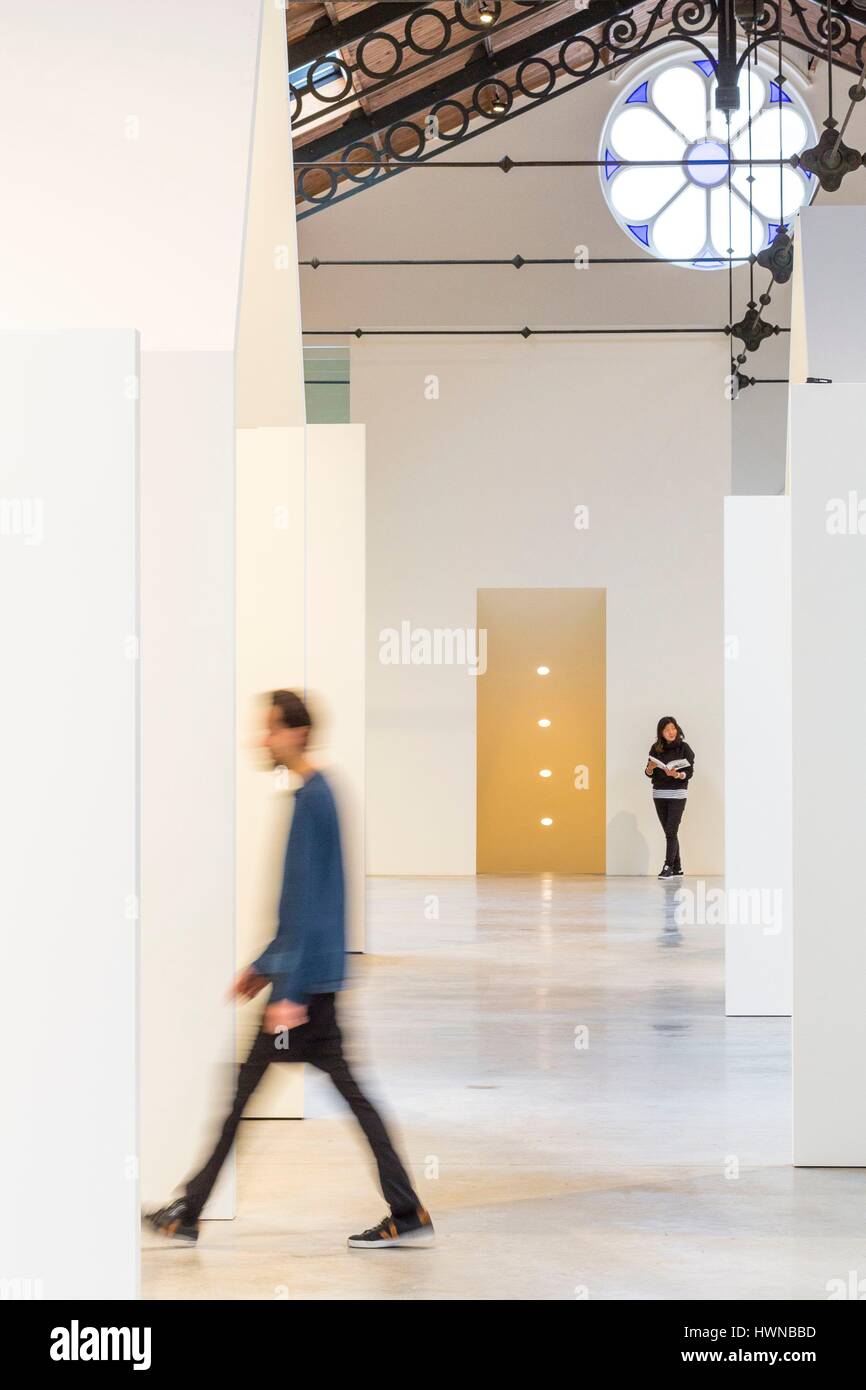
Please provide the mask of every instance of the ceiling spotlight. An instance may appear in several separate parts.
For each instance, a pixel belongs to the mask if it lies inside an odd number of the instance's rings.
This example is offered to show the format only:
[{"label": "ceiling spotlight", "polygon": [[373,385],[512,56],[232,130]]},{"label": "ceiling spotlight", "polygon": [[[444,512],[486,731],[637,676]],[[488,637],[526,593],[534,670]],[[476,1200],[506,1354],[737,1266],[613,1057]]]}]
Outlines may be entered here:
[{"label": "ceiling spotlight", "polygon": [[489,26],[494,23],[495,16],[492,9],[486,0],[478,0],[478,17],[481,24]]},{"label": "ceiling spotlight", "polygon": [[544,826],[550,826],[554,823],[551,817],[545,817],[541,819],[540,824]]},{"label": "ceiling spotlight", "polygon": [[550,668],[546,666],[539,666],[537,669],[537,675],[544,676],[550,673]]},{"label": "ceiling spotlight", "polygon": [[543,778],[547,778],[551,777],[552,773],[551,769],[541,769],[539,772],[539,776]]},{"label": "ceiling spotlight", "polygon": [[537,721],[539,727],[546,728],[550,727],[551,721],[546,718],[542,718]]}]

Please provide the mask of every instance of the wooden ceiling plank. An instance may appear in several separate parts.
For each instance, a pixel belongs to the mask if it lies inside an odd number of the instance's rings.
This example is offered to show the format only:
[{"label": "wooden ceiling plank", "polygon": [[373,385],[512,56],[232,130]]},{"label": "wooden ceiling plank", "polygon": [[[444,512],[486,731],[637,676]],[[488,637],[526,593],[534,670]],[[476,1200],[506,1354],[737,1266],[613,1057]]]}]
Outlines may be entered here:
[{"label": "wooden ceiling plank", "polygon": [[[317,27],[304,37],[288,36],[290,66],[294,68],[313,62],[353,42],[357,42],[370,33],[397,22],[418,6],[414,3],[372,3],[342,19],[332,20],[323,27]],[[329,7],[322,5],[323,12]]]}]

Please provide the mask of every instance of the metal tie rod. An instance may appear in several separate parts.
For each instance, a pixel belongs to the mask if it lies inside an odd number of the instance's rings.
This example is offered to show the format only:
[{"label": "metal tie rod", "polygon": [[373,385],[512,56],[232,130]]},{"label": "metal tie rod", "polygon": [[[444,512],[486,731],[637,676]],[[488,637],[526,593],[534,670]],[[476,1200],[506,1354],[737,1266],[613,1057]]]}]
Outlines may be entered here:
[{"label": "metal tie rod", "polygon": [[[511,258],[454,258],[376,259],[322,259],[315,257],[298,261],[300,266],[316,269],[327,267],[436,267],[509,266],[519,269],[525,266],[575,266],[575,257],[555,258],[534,258],[517,255]],[[585,261],[580,262],[581,267],[595,265],[614,265],[693,264],[706,262],[712,264],[747,263],[755,259],[754,255],[734,256],[696,256],[664,257],[649,256],[599,257],[588,255]]]},{"label": "metal tie rod", "polygon": [[686,163],[690,166],[727,166],[777,167],[781,165],[791,165],[791,158],[776,158],[658,159],[636,160],[621,159],[541,160],[513,160],[507,157],[497,161],[445,160],[429,156],[419,159],[395,156],[388,162],[368,156],[362,158],[321,161],[294,160],[294,169],[354,169],[369,168],[392,172],[401,167],[413,167],[431,169],[457,169],[468,170],[490,168],[507,173],[514,169],[533,168],[588,168],[609,167],[612,163],[619,167],[678,167]]}]

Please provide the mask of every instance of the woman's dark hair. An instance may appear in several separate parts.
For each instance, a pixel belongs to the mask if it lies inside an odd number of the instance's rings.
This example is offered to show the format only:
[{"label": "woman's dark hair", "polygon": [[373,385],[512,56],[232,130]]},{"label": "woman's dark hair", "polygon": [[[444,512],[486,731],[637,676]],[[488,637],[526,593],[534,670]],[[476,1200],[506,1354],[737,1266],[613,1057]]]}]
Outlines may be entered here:
[{"label": "woman's dark hair", "polygon": [[677,731],[675,742],[680,742],[684,741],[684,733],[678,722],[674,716],[664,716],[658,721],[657,728],[657,738],[653,749],[657,753],[662,753],[665,749],[665,743],[663,737],[663,729],[669,724],[674,724]]},{"label": "woman's dark hair", "polygon": [[308,709],[303,700],[292,690],[283,689],[272,692],[272,706],[279,711],[282,723],[287,728],[312,728],[312,719]]}]

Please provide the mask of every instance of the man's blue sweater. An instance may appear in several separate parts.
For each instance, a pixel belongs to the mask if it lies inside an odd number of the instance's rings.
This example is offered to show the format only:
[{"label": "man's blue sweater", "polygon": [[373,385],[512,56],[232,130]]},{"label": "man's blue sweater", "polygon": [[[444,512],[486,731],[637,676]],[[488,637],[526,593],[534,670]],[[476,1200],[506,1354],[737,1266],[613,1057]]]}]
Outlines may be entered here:
[{"label": "man's blue sweater", "polygon": [[252,966],[258,973],[272,979],[271,1003],[286,999],[305,1005],[313,994],[334,992],[342,987],[344,978],[345,934],[344,878],[338,816],[331,788],[322,773],[317,770],[298,791],[286,851],[283,883],[279,906],[277,936]]}]

